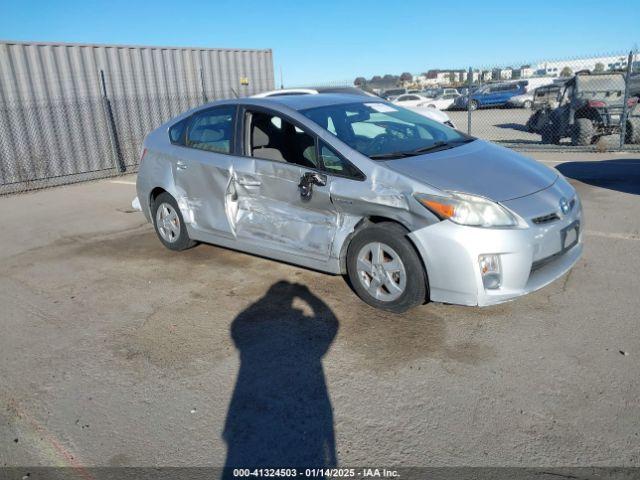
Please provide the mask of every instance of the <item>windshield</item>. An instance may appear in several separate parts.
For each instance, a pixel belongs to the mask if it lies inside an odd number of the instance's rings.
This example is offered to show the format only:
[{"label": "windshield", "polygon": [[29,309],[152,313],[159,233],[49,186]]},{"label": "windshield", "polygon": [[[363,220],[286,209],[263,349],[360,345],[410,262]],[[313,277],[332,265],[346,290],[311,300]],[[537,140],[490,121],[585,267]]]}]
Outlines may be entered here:
[{"label": "windshield", "polygon": [[302,110],[302,114],[330,132],[355,150],[373,159],[388,159],[399,158],[458,146],[474,139],[453,129],[407,109],[386,103],[376,102],[356,103],[332,105]]},{"label": "windshield", "polygon": [[401,95],[406,93],[407,92],[403,89],[399,89],[393,90],[387,90],[383,93],[388,96]]}]

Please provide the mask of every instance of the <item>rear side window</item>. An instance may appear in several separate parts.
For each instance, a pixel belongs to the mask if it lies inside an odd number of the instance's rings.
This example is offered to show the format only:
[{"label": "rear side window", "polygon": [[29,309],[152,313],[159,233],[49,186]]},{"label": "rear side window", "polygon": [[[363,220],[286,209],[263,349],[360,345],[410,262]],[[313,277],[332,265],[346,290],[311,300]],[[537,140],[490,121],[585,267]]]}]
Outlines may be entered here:
[{"label": "rear side window", "polygon": [[183,119],[183,120],[175,124],[169,128],[169,135],[171,143],[181,145],[183,144],[183,134],[186,126],[188,122],[188,119]]},{"label": "rear side window", "polygon": [[193,115],[186,134],[185,145],[192,148],[219,153],[230,153],[233,135],[233,130],[236,106],[223,106],[202,111]]}]

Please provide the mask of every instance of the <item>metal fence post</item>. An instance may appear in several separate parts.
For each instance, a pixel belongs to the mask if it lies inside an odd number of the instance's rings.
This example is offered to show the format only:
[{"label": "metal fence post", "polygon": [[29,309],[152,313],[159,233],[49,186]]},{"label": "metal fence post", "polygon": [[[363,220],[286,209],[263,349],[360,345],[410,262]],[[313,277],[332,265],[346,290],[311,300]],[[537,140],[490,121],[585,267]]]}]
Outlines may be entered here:
[{"label": "metal fence post", "polygon": [[473,81],[473,71],[472,67],[469,67],[468,73],[468,77],[467,106],[467,125],[468,135],[471,135],[472,122],[471,107],[471,88]]},{"label": "metal fence post", "polygon": [[202,95],[204,103],[206,103],[208,102],[207,93],[206,95],[204,76],[202,67],[200,67],[200,75],[201,87]]},{"label": "metal fence post", "polygon": [[121,150],[111,103],[107,95],[106,83],[103,70],[100,70],[100,76],[102,95],[103,106],[104,106],[107,123],[107,127],[109,131],[109,135],[115,159],[115,162],[120,172],[126,172],[126,167]]},{"label": "metal fence post", "polygon": [[632,71],[632,67],[634,56],[633,51],[630,51],[628,57],[627,70],[625,78],[625,90],[624,97],[623,110],[620,121],[620,136],[619,147],[622,149],[624,146],[626,134],[626,129],[627,118],[629,111],[628,105],[629,93],[630,80]]}]

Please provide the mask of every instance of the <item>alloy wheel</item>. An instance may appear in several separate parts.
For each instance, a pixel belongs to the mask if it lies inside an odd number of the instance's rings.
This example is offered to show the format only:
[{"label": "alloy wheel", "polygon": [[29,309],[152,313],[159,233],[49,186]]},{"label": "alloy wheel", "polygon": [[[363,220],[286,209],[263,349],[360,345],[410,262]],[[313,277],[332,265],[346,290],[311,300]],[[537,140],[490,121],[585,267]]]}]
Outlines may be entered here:
[{"label": "alloy wheel", "polygon": [[397,252],[387,245],[380,242],[370,242],[362,247],[357,256],[357,269],[358,279],[370,295],[377,300],[387,302],[394,301],[404,293],[407,283],[407,276],[404,264]]},{"label": "alloy wheel", "polygon": [[180,235],[180,228],[181,228],[179,216],[173,206],[167,202],[163,202],[158,208],[156,214],[156,226],[160,235],[166,242],[171,243],[176,242]]}]

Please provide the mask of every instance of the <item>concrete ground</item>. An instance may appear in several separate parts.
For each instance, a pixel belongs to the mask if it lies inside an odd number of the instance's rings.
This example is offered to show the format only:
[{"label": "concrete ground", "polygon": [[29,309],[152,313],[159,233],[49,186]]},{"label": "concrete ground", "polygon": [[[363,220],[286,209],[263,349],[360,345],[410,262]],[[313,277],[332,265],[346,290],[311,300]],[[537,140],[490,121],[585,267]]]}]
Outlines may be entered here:
[{"label": "concrete ground", "polygon": [[[539,134],[531,133],[526,130],[524,126],[532,114],[532,110],[521,108],[491,108],[489,109],[480,109],[472,112],[472,128],[471,132],[474,136],[492,141],[499,141],[507,143],[537,144],[541,144],[541,138]],[[467,133],[468,117],[468,111],[447,111],[446,113],[454,123],[458,129]]]},{"label": "concrete ground", "polygon": [[399,317],[374,310],[360,301],[342,279],[204,244],[179,254],[163,249],[151,226],[129,206],[135,192],[133,175],[1,198],[0,274],[0,465],[119,466],[123,465],[220,466],[226,462],[294,459],[320,463],[334,443],[339,466],[507,465],[512,466],[640,466],[640,275],[640,156],[567,154],[537,153],[536,158],[563,171],[582,194],[586,218],[585,255],[568,275],[542,290],[511,303],[483,309],[427,304]]}]

